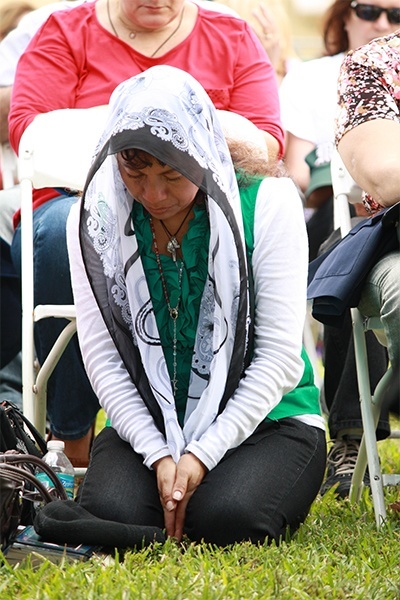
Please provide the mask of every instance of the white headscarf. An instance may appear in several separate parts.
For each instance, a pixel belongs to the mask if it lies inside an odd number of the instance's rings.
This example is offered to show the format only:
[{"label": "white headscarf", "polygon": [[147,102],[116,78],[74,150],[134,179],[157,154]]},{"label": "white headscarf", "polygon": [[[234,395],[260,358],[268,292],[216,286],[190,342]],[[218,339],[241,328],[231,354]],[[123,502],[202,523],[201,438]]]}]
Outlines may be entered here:
[{"label": "white headscarf", "polygon": [[[80,240],[85,267],[96,299],[110,334],[133,381],[160,430],[165,434],[172,455],[176,460],[190,441],[199,439],[221,411],[237,386],[245,365],[250,325],[247,269],[239,193],[232,163],[215,108],[201,85],[190,74],[170,66],[156,66],[119,85],[110,99],[110,115],[85,187],[80,220]],[[202,299],[194,352],[195,356],[200,354],[206,331],[210,347],[206,373],[198,373],[193,363],[189,386],[188,400],[183,429],[179,426],[171,384],[167,369],[131,217],[133,199],[127,190],[120,175],[115,154],[126,148],[142,149],[187,177],[205,193],[210,225],[210,238],[208,260],[208,275]]]}]

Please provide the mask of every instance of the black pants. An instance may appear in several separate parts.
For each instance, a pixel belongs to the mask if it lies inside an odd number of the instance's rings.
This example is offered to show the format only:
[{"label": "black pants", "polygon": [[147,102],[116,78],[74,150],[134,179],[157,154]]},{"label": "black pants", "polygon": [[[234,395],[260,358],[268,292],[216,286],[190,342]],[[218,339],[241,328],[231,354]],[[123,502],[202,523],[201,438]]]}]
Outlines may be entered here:
[{"label": "black pants", "polygon": [[[325,434],[322,430],[304,424],[294,419],[285,419],[278,422],[261,425],[248,440],[236,449],[229,452],[217,466],[207,474],[188,504],[184,533],[193,541],[203,541],[223,546],[248,539],[254,543],[281,539],[296,530],[307,515],[320,487],[324,475],[326,456]],[[129,444],[122,441],[112,428],[105,428],[95,440],[90,465],[78,495],[78,502],[87,510],[99,518],[140,525],[151,525],[164,528],[163,513],[159,498],[155,473],[143,465],[142,457],[134,452]]]}]

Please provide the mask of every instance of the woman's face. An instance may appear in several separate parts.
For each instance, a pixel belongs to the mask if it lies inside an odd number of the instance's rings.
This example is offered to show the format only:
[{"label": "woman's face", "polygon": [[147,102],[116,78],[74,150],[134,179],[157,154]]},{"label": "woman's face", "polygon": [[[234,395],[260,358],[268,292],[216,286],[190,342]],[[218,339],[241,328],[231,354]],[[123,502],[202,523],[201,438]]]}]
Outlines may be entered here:
[{"label": "woman's face", "polygon": [[[387,13],[382,12],[377,21],[367,21],[358,17],[354,9],[350,9],[348,17],[346,21],[346,26],[349,42],[349,49],[354,49],[365,44],[369,43],[372,39],[393,33],[400,28],[400,24],[391,24],[388,20]],[[366,4],[380,7],[381,8],[400,8],[400,0],[362,0],[359,4]]]},{"label": "woman's face", "polygon": [[193,201],[199,188],[177,171],[168,166],[161,163],[148,153],[140,151],[140,158],[141,164],[134,166],[119,153],[117,157],[120,172],[123,180],[131,195],[155,218],[162,220],[172,219],[185,211]]},{"label": "woman's face", "polygon": [[120,0],[120,4],[123,15],[134,25],[140,29],[149,29],[147,30],[159,29],[167,25],[181,13],[185,0]]}]

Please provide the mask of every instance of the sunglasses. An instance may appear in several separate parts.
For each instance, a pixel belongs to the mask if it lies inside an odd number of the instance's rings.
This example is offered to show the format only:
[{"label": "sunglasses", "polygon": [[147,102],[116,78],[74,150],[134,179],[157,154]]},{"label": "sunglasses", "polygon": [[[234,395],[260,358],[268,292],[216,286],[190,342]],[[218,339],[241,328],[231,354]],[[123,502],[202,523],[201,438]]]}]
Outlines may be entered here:
[{"label": "sunglasses", "polygon": [[400,8],[382,8],[378,6],[360,3],[354,1],[350,3],[350,8],[354,9],[357,17],[363,20],[373,22],[378,20],[382,13],[386,13],[389,23],[394,24],[400,24]]}]

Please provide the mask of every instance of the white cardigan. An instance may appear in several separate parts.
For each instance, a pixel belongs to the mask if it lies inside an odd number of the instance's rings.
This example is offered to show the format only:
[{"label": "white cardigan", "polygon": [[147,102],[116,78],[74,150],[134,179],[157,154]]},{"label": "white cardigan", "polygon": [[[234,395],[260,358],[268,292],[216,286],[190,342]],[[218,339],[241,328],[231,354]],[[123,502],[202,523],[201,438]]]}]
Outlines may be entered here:
[{"label": "white cardigan", "polygon": [[[308,246],[302,204],[293,182],[287,178],[268,178],[261,183],[257,198],[254,225],[253,269],[255,285],[255,349],[253,359],[233,396],[229,399],[224,410],[198,441],[187,440],[186,452],[193,452],[210,470],[217,464],[228,450],[237,446],[247,438],[279,402],[282,396],[294,388],[303,374],[304,364],[300,356],[306,307],[306,291],[308,260]],[[121,438],[130,443],[134,450],[142,455],[148,468],[158,459],[170,454],[165,438],[158,429],[124,366],[102,318],[87,278],[81,255],[78,235],[79,201],[71,210],[67,228],[68,247],[74,297],[77,313],[78,337],[87,374],[103,408]],[[323,427],[321,417],[304,415],[301,419],[315,425]]]}]

